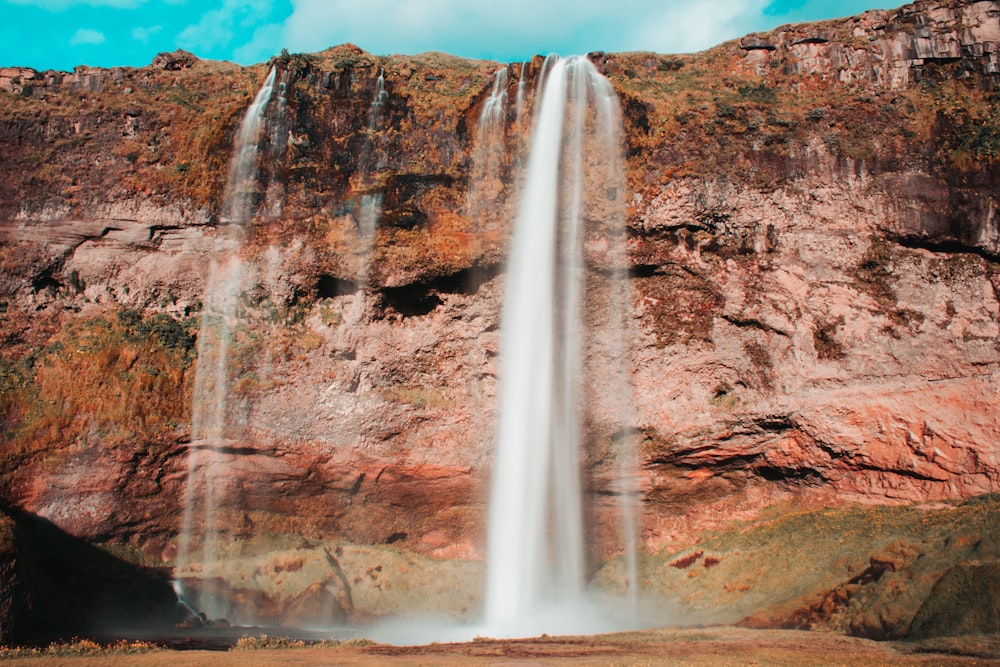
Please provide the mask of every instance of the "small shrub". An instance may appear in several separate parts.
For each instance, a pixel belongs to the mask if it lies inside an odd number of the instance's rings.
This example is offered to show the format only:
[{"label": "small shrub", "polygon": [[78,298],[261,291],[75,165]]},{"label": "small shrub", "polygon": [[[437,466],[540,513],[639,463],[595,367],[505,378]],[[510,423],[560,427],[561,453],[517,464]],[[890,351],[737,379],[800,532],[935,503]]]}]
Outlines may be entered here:
[{"label": "small shrub", "polygon": [[340,646],[356,648],[363,648],[376,645],[376,642],[370,639],[360,637],[338,642]]},{"label": "small shrub", "polygon": [[324,648],[347,647],[361,648],[375,645],[374,641],[364,638],[357,638],[345,640],[332,639],[317,641],[307,641],[290,638],[286,636],[273,636],[262,634],[257,636],[245,635],[239,638],[236,644],[229,650],[234,651],[244,651],[303,648]]},{"label": "small shrub", "polygon": [[765,104],[773,104],[778,100],[773,89],[763,82],[756,86],[748,85],[739,86],[738,91],[741,97],[750,101]]},{"label": "small shrub", "polygon": [[85,283],[81,278],[77,270],[73,268],[68,275],[68,283],[74,294],[81,294],[85,288]]},{"label": "small shrub", "polygon": [[161,646],[150,642],[121,640],[111,644],[103,644],[87,639],[75,639],[65,643],[53,643],[44,648],[34,647],[8,647],[0,646],[0,659],[11,659],[48,656],[53,657],[95,656],[131,655],[163,650]]},{"label": "small shrub", "polygon": [[702,557],[705,553],[701,550],[700,550],[686,556],[678,559],[670,563],[670,566],[679,569],[685,569],[689,567]]},{"label": "small shrub", "polygon": [[736,118],[737,114],[736,108],[732,105],[727,103],[722,103],[717,106],[716,114],[716,118],[725,119],[731,119]]},{"label": "small shrub", "polygon": [[710,400],[710,404],[716,408],[725,409],[731,409],[739,405],[740,401],[739,397],[733,393],[733,388],[727,383],[722,383],[716,387]]},{"label": "small shrub", "polygon": [[231,650],[245,651],[250,650],[284,649],[293,648],[302,648],[306,646],[305,641],[292,639],[286,636],[270,636],[266,634],[255,636],[245,635],[239,638]]},{"label": "small shrub", "polygon": [[807,112],[806,116],[806,120],[813,122],[818,122],[822,120],[826,114],[825,109],[821,108],[815,108]]},{"label": "small shrub", "polygon": [[819,359],[826,360],[835,360],[844,358],[846,355],[842,344],[836,339],[835,335],[838,327],[844,323],[844,317],[841,316],[834,320],[818,322],[813,329],[813,336],[814,348]]}]

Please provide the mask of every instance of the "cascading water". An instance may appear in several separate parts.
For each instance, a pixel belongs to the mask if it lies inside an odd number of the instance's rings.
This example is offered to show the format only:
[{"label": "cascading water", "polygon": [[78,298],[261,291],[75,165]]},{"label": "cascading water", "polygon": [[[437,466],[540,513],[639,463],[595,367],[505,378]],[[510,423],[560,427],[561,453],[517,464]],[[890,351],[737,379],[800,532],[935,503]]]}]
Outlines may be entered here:
[{"label": "cascading water", "polygon": [[501,170],[505,148],[505,126],[508,96],[508,69],[504,67],[495,72],[491,92],[483,105],[479,120],[473,156],[472,171],[468,196],[468,209],[471,220],[482,230],[487,212],[495,212],[503,187]]},{"label": "cascading water", "polygon": [[276,69],[272,68],[259,91],[245,114],[239,130],[234,156],[231,162],[227,181],[222,210],[222,221],[241,226],[248,219],[257,185],[257,170],[258,141],[264,119],[264,114],[273,92],[276,76]]},{"label": "cascading water", "polygon": [[[192,567],[192,549],[201,546],[199,578],[204,581],[227,578],[220,548],[223,532],[231,528],[226,517],[219,516],[221,504],[232,493],[237,482],[228,470],[230,455],[226,453],[229,422],[228,408],[230,347],[245,271],[239,252],[245,232],[244,227],[250,218],[258,181],[258,143],[267,108],[275,85],[276,71],[273,67],[242,120],[229,172],[222,209],[222,220],[206,282],[194,387],[191,442],[189,449],[184,512],[178,550],[175,586],[182,601],[190,596],[179,581]],[[210,618],[231,617],[233,610],[221,597],[202,591],[195,605]]]},{"label": "cascading water", "polygon": [[526,77],[528,62],[526,61],[521,64],[515,100],[515,106],[516,112],[515,121],[517,129],[520,131],[522,127],[525,105],[525,98],[527,86],[527,81]]},{"label": "cascading water", "polygon": [[[587,273],[623,278],[623,272],[610,265],[624,260],[623,189],[619,111],[614,90],[586,58],[546,59],[536,110],[534,133],[509,257],[501,327],[500,403],[489,510],[485,612],[486,633],[496,636],[536,635],[542,632],[591,632],[611,627],[601,612],[587,612],[585,532],[580,470],[588,351],[606,359],[590,362],[590,369],[606,373],[625,364],[618,343],[601,340],[591,345],[584,328],[589,302],[605,294],[605,327],[620,326],[625,299],[621,288],[591,286]],[[607,272],[587,272],[585,249],[587,260],[606,264]],[[627,414],[607,414],[592,418],[617,421],[620,430]],[[620,406],[628,390],[622,384],[611,403]]]},{"label": "cascading water", "polygon": [[[370,255],[379,218],[381,217],[385,193],[381,191],[370,191],[361,195],[357,217],[359,235],[361,243],[359,249],[360,259],[357,273],[360,285],[366,283]],[[375,133],[381,129],[385,120],[385,111],[389,98],[385,85],[384,72],[380,71],[376,84],[368,115],[367,135],[359,164],[359,173],[365,187],[370,187],[371,174],[377,166],[372,156],[375,145]]]},{"label": "cascading water", "polygon": [[[275,102],[271,105],[274,111],[269,117],[267,125],[269,129],[269,145],[266,159],[269,164],[280,164],[284,159],[287,151],[290,127],[287,111],[287,92],[290,74],[288,70],[284,70],[278,76],[271,95]],[[266,216],[272,219],[280,218],[284,200],[284,186],[279,180],[275,179],[269,183],[262,208]]]},{"label": "cascading water", "polygon": [[376,83],[373,100],[369,109],[368,126],[369,130],[376,130],[380,128],[383,122],[385,110],[389,97],[388,93],[385,88],[385,84],[384,71],[380,70]]}]

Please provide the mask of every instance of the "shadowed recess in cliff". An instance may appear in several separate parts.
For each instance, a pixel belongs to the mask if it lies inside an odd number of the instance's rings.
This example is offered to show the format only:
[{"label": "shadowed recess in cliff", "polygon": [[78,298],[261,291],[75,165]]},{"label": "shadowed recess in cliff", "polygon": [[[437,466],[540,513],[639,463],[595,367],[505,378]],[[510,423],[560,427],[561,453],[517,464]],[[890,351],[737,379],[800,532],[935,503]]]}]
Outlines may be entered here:
[{"label": "shadowed recess in cliff", "polygon": [[127,562],[66,532],[47,520],[20,509],[0,505],[0,571],[4,579],[0,587],[0,643],[44,642],[115,632],[163,633],[183,618],[166,573]]},{"label": "shadowed recess in cliff", "polygon": [[459,294],[469,296],[475,295],[483,285],[501,274],[503,267],[499,264],[475,265],[455,273],[430,280],[397,287],[389,287],[382,289],[380,294],[383,310],[387,313],[391,311],[406,317],[427,315],[442,303],[441,294]]}]

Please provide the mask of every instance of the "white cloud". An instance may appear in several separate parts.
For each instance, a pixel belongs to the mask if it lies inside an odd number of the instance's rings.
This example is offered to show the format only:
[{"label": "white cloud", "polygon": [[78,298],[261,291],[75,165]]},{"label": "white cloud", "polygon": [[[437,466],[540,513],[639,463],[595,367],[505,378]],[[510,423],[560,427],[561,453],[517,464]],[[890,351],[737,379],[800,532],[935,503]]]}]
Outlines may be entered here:
[{"label": "white cloud", "polygon": [[592,51],[654,50],[669,53],[697,50],[759,28],[767,0],[719,0],[702,4],[687,0],[504,0],[369,0],[363,4],[354,0],[292,0],[293,11],[284,24],[284,43],[292,51],[315,51],[348,41],[377,54],[404,53],[438,50],[471,57],[491,57],[502,60],[526,58],[537,53],[560,52],[564,54]]},{"label": "white cloud", "polygon": [[145,43],[150,39],[150,37],[158,33],[162,30],[162,26],[158,25],[148,27],[137,27],[133,29],[131,33],[133,40]]},{"label": "white cloud", "polygon": [[103,44],[106,40],[105,35],[99,31],[91,29],[82,28],[77,30],[75,34],[69,39],[69,44],[74,45],[98,45]]},{"label": "white cloud", "polygon": [[271,0],[223,0],[221,8],[205,12],[197,23],[187,26],[177,37],[178,46],[209,56],[215,50],[228,46],[233,42],[237,30],[251,30],[260,16],[267,15],[271,7]]},{"label": "white cloud", "polygon": [[250,40],[234,50],[233,57],[236,62],[249,63],[263,61],[278,53],[284,45],[284,30],[280,24],[267,24],[256,29]]},{"label": "white cloud", "polygon": [[698,51],[762,28],[763,11],[768,4],[768,0],[717,0],[711,3],[686,3],[666,4],[646,17],[634,27],[627,40],[634,45],[632,50],[646,50],[664,53],[677,53]]},{"label": "white cloud", "polygon": [[7,3],[12,4],[37,7],[44,10],[53,11],[60,11],[71,7],[80,6],[122,8],[133,8],[143,4],[147,0],[5,0]]}]

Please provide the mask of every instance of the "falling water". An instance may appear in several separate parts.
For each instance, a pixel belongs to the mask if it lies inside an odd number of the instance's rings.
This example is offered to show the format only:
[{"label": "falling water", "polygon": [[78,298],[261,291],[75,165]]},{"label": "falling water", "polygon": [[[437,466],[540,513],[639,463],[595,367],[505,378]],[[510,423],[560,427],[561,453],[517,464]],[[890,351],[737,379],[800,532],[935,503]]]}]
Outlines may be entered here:
[{"label": "falling water", "polygon": [[505,147],[505,126],[508,96],[508,69],[504,67],[495,72],[491,92],[483,105],[479,120],[473,154],[472,171],[468,196],[468,207],[470,218],[481,232],[485,226],[484,219],[488,214],[498,212],[498,200],[503,190],[503,183],[501,171]]},{"label": "falling water", "polygon": [[[361,243],[359,249],[360,259],[357,272],[359,283],[363,285],[367,282],[369,259],[379,219],[382,213],[384,195],[383,191],[370,191],[361,195],[356,219]],[[376,165],[372,156],[375,145],[375,133],[381,129],[385,120],[385,111],[389,98],[385,85],[384,72],[380,70],[368,115],[367,135],[359,164],[359,171],[363,187],[371,187],[370,180]]]},{"label": "falling water", "polygon": [[369,109],[368,126],[369,130],[374,131],[380,129],[384,121],[384,115],[389,96],[385,88],[384,70],[381,70],[377,79],[373,100]]},{"label": "falling water", "polygon": [[[246,113],[240,127],[230,168],[222,208],[222,221],[227,224],[219,230],[215,255],[210,262],[203,302],[202,326],[199,335],[192,419],[192,440],[189,450],[185,503],[176,572],[180,574],[187,573],[191,565],[191,550],[199,541],[201,545],[201,579],[225,578],[225,573],[219,565],[222,532],[225,521],[219,514],[221,502],[231,493],[236,481],[228,474],[226,449],[228,424],[229,366],[230,348],[241,286],[244,281],[244,267],[239,255],[245,225],[250,218],[258,181],[257,155],[259,138],[275,82],[276,72],[273,67]],[[233,610],[216,596],[202,595],[197,604],[211,619],[230,615]],[[183,598],[183,585],[177,584]]]},{"label": "falling water", "polygon": [[485,102],[481,113],[480,128],[484,128],[488,131],[493,131],[497,128],[502,129],[504,117],[506,110],[508,79],[508,71],[505,66],[495,72],[493,85],[490,95]]},{"label": "falling water", "polygon": [[515,101],[516,117],[516,126],[520,131],[522,127],[525,105],[525,99],[527,84],[526,74],[528,62],[526,61],[521,64]]},{"label": "falling water", "polygon": [[[586,58],[576,57],[565,60],[550,58],[545,62],[525,182],[508,262],[501,335],[500,405],[489,514],[485,619],[489,634],[510,636],[543,632],[585,632],[608,629],[606,622],[585,611],[586,560],[580,466],[587,344],[583,295],[592,296],[584,256],[584,246],[605,247],[602,262],[622,261],[623,238],[620,121],[615,91]],[[618,344],[594,344],[609,358],[594,368],[624,367]],[[621,309],[621,289],[594,289],[612,301],[605,312],[615,312]],[[623,385],[607,391],[625,396]]]},{"label": "falling water", "polygon": [[[287,91],[289,80],[289,71],[285,70],[280,73],[274,86],[272,96],[276,100],[271,106],[273,111],[266,124],[269,148],[266,157],[267,163],[273,165],[282,163],[285,159],[288,147],[290,129],[287,111]],[[263,214],[272,219],[276,219],[281,216],[285,194],[285,183],[278,179],[272,179],[268,185],[262,208]]]},{"label": "falling water", "polygon": [[242,225],[249,216],[257,186],[257,169],[258,139],[264,118],[264,113],[273,91],[276,75],[276,69],[272,68],[258,93],[245,114],[238,134],[235,152],[231,162],[222,209],[222,218],[224,222]]}]

